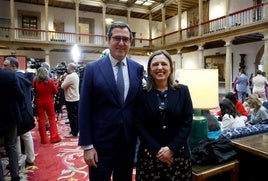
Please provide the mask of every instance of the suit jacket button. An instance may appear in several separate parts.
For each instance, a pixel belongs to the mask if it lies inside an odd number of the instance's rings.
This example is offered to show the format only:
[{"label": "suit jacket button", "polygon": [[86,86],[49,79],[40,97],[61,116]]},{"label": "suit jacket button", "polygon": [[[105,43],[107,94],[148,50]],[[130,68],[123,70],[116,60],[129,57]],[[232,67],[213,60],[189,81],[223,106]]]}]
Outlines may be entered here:
[{"label": "suit jacket button", "polygon": [[161,127],[164,129],[166,129],[166,126]]}]

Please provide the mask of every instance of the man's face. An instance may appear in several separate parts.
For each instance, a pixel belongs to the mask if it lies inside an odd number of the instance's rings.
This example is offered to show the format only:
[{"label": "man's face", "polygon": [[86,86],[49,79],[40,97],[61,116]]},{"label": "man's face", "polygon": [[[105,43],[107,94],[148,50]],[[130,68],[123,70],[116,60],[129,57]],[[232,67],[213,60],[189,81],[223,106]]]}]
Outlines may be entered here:
[{"label": "man's face", "polygon": [[130,38],[130,33],[127,28],[114,28],[112,31],[112,36],[110,40],[108,42],[110,50],[110,52],[111,56],[115,58],[115,59],[120,61],[125,58],[130,48],[131,41]]},{"label": "man's face", "polygon": [[9,71],[13,71],[14,69],[11,65],[9,60],[5,60],[3,64],[3,69]]}]

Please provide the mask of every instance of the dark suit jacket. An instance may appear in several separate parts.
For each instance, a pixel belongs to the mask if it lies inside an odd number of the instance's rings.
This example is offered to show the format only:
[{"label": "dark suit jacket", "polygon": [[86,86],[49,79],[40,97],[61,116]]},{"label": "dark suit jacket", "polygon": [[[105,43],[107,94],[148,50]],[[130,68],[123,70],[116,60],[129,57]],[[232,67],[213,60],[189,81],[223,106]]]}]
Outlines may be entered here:
[{"label": "dark suit jacket", "polygon": [[19,86],[21,90],[24,94],[24,99],[20,101],[18,101],[19,103],[20,110],[21,122],[18,123],[18,135],[24,134],[25,133],[29,131],[35,127],[35,122],[33,114],[32,99],[33,95],[32,90],[32,83],[34,76],[34,74],[32,73],[24,73],[20,71],[16,71],[16,75],[18,79],[19,83]]},{"label": "dark suit jacket", "polygon": [[132,60],[127,57],[127,62],[130,86],[124,104],[120,103],[120,99],[119,92],[117,88],[112,66],[108,55],[94,62],[88,63],[85,68],[83,80],[81,88],[81,92],[79,104],[79,115],[78,113],[80,135],[79,136],[79,145],[84,146],[93,144],[95,148],[100,148],[106,151],[111,151],[114,149],[112,140],[115,140],[121,127],[123,127],[124,132],[127,143],[135,146],[136,135],[134,132],[134,123],[136,115],[135,110],[137,93],[142,84],[143,66]]},{"label": "dark suit jacket", "polygon": [[140,148],[140,154],[150,155],[154,157],[161,148],[161,147],[168,146],[177,156],[186,157],[190,156],[189,146],[187,140],[190,134],[193,117],[193,108],[191,99],[188,87],[180,84],[178,88],[173,88],[169,87],[167,94],[167,108],[164,114],[165,114],[164,119],[159,110],[159,105],[157,97],[157,91],[154,89],[148,92],[144,90],[140,93],[140,97],[142,102],[140,106],[142,117],[141,121],[137,125],[139,136],[141,141]]},{"label": "dark suit jacket", "polygon": [[0,70],[0,120],[0,128],[2,128],[9,124],[17,124],[20,119],[20,113],[18,103],[20,100],[24,99],[24,95],[22,91],[19,89],[19,85],[18,80],[14,72],[5,71],[1,69]]}]

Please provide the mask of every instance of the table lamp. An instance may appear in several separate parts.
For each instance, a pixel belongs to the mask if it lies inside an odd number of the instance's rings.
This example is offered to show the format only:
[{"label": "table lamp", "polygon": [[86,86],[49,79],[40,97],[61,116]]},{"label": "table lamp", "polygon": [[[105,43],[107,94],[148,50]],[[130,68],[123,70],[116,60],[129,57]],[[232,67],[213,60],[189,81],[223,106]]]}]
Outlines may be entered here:
[{"label": "table lamp", "polygon": [[188,86],[193,104],[194,112],[193,119],[192,128],[189,139],[189,143],[192,150],[201,140],[207,138],[208,128],[208,123],[206,117],[202,115],[202,110],[208,110],[213,109],[219,107],[219,92],[218,73],[218,69],[179,69],[175,72],[178,74],[178,80],[180,84],[184,84]]}]

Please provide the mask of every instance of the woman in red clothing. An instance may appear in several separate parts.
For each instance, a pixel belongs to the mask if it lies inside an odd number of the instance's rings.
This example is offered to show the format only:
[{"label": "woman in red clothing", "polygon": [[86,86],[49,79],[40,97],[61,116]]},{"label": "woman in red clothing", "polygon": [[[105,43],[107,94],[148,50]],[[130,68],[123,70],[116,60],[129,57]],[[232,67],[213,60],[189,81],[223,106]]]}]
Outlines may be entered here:
[{"label": "woman in red clothing", "polygon": [[[248,113],[245,108],[242,102],[237,99],[234,93],[230,92],[228,92],[227,94],[226,92],[225,98],[229,99],[235,106],[238,113],[240,113],[240,115],[244,117],[244,121],[247,121],[248,115]],[[219,111],[216,113],[220,116],[221,115],[221,111]]]},{"label": "woman in red clothing", "polygon": [[39,131],[41,139],[41,143],[44,144],[48,143],[48,138],[46,132],[46,113],[48,118],[50,126],[50,143],[54,143],[62,141],[58,133],[56,122],[56,116],[54,106],[54,99],[55,93],[56,95],[58,91],[54,81],[49,77],[49,71],[44,67],[40,67],[37,71],[37,75],[33,83],[33,87],[35,91],[35,103],[37,111],[38,122],[39,126]]}]

